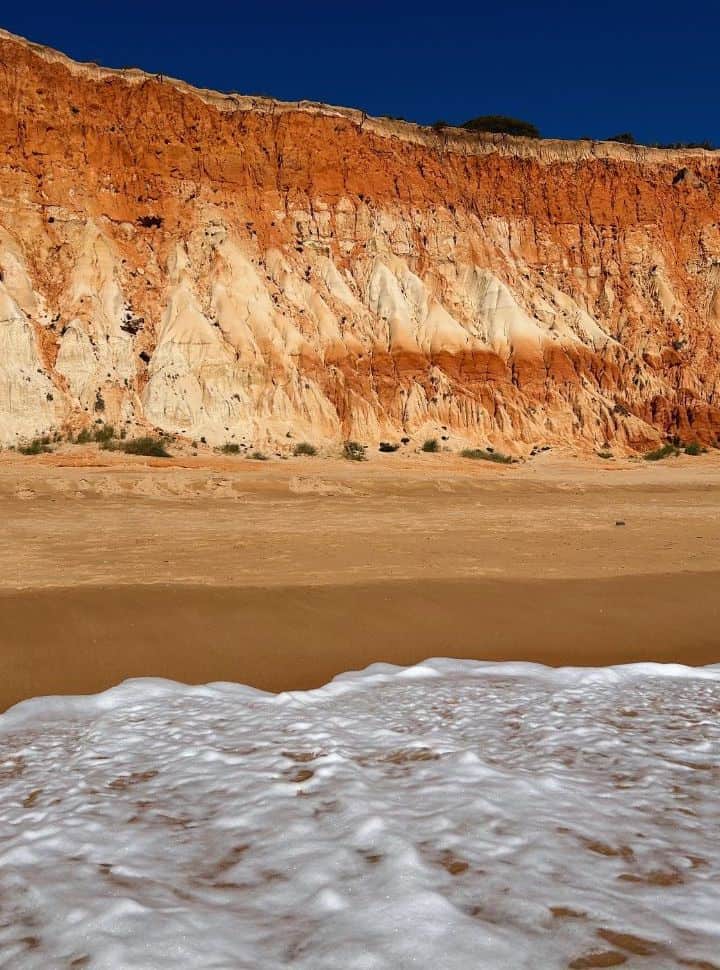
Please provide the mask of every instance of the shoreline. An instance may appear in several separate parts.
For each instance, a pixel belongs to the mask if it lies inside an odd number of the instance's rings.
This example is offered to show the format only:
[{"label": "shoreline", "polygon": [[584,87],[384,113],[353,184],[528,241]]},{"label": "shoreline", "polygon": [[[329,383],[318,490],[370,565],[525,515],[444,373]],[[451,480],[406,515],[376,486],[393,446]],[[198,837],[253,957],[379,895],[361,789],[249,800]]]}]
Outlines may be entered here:
[{"label": "shoreline", "polygon": [[132,677],[152,676],[193,683],[227,680],[271,690],[318,687],[339,673],[381,660],[407,666],[431,657],[533,661],[551,665],[594,666],[650,660],[702,665],[720,661],[720,454],[661,463],[586,464],[552,455],[508,468],[441,455],[376,456],[366,463],[313,459],[258,463],[218,459],[202,467],[156,467],[123,458],[114,467],[60,466],[4,455],[0,461],[0,510],[4,530],[0,553],[0,710],[28,697],[97,692]]},{"label": "shoreline", "polygon": [[190,684],[231,681],[273,692],[320,687],[338,674],[382,661],[406,666],[433,657],[534,662],[552,666],[603,666],[639,662],[674,662],[696,667],[720,662],[720,601],[716,598],[720,572],[707,572],[583,579],[398,580],[382,582],[309,586],[253,587],[133,585],[0,591],[2,682],[0,686],[0,712],[29,697],[99,692],[132,677],[161,677]]}]

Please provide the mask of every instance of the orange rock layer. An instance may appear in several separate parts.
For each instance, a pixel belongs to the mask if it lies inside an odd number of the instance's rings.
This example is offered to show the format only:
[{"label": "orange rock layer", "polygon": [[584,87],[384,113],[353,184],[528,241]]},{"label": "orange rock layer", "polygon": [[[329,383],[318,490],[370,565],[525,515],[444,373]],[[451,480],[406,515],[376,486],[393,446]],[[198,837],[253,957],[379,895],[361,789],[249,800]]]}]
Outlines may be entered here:
[{"label": "orange rock layer", "polygon": [[80,64],[0,31],[0,441],[10,442],[45,431],[103,421],[255,446],[301,437],[320,443],[434,435],[523,452],[534,445],[568,443],[581,448],[643,449],[668,434],[714,444],[720,430],[720,153],[660,151],[607,143],[534,141],[429,130],[321,105],[286,104],[201,91],[163,77]]}]

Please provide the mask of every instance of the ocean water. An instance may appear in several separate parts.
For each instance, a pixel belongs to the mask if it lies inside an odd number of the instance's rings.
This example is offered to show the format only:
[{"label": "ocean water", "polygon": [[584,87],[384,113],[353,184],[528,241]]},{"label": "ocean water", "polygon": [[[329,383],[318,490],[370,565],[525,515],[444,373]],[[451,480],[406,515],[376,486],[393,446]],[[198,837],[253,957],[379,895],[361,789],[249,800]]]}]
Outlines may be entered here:
[{"label": "ocean water", "polygon": [[622,966],[652,969],[720,967],[720,667],[697,669],[659,665],[555,670],[535,665],[432,661],[407,670],[380,664],[311,692],[270,695],[232,684],[193,688],[156,680],[131,681],[95,698],[33,699],[0,717],[0,967],[18,970],[88,967],[94,970],[254,970],[291,967],[301,970],[512,970]]}]

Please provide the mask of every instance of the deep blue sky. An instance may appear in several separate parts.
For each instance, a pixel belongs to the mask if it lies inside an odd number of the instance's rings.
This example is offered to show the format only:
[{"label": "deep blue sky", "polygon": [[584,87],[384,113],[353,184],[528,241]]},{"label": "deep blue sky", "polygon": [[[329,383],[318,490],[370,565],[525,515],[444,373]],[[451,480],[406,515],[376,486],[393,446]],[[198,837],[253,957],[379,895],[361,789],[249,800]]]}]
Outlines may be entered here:
[{"label": "deep blue sky", "polygon": [[160,0],[52,0],[9,5],[0,15],[0,26],[62,50],[79,60],[96,60],[110,67],[137,66],[216,89],[269,94],[282,99],[310,99],[363,108],[370,113],[398,115],[427,124],[439,118],[458,123],[478,114],[505,113],[535,122],[548,137],[607,136],[630,129],[643,142],[708,139],[720,146],[720,2],[640,2],[571,3],[478,2],[468,5],[436,0],[432,7],[414,3],[275,0],[269,2]]}]

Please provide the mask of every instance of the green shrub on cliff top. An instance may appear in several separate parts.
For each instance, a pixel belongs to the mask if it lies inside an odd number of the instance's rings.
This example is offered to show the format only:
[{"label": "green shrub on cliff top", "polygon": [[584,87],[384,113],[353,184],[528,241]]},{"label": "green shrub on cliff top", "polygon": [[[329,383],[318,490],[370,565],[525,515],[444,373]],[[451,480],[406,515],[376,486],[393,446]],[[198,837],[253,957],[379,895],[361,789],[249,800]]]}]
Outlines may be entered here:
[{"label": "green shrub on cliff top", "polygon": [[533,123],[503,115],[483,115],[467,121],[461,126],[469,131],[507,134],[537,139],[541,137],[539,129]]}]

